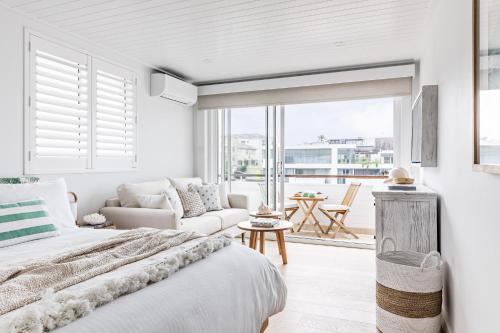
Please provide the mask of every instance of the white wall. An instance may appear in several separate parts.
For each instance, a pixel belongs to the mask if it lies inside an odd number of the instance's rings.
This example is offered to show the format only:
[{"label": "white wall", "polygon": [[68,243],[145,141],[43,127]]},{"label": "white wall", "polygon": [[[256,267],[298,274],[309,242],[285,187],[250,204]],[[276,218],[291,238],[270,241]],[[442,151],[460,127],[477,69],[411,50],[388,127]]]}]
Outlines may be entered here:
[{"label": "white wall", "polygon": [[[135,70],[138,76],[138,171],[123,173],[75,174],[62,175],[67,180],[69,189],[77,193],[80,200],[80,215],[95,211],[103,205],[105,199],[115,195],[115,189],[120,183],[153,179],[168,176],[191,176],[193,172],[193,108],[184,107],[166,100],[149,96],[149,83],[150,69],[130,59],[87,41],[76,39],[72,35],[62,33],[58,30],[28,19],[0,6],[0,177],[18,176],[23,174],[23,28],[28,27],[40,33],[60,40],[72,46],[86,50],[92,53],[112,60]],[[55,174],[41,178],[54,178]]]},{"label": "white wall", "polygon": [[500,175],[472,172],[472,111],[473,70],[472,65],[472,0],[440,0],[433,3],[432,18],[428,24],[429,29],[421,62],[421,84],[439,84],[439,127],[438,168],[425,168],[423,172],[424,182],[440,194],[441,250],[447,265],[446,274],[445,317],[450,331],[457,333],[498,332],[498,299],[500,295],[500,264],[498,258],[500,251]]}]

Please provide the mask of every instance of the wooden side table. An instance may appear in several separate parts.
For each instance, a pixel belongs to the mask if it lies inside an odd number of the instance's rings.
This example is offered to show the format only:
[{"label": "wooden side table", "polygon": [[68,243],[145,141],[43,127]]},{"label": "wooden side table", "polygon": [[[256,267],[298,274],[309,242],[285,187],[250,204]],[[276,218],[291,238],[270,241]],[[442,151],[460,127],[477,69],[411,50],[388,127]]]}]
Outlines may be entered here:
[{"label": "wooden side table", "polygon": [[[269,214],[267,214],[263,215],[258,213],[258,211],[253,211],[249,212],[249,214],[250,217],[259,218],[265,218],[280,219],[283,217],[283,213],[279,211],[273,211]],[[245,244],[245,232],[243,232],[242,235],[242,244]],[[293,233],[293,227],[291,230],[292,230]]]},{"label": "wooden side table", "polygon": [[287,264],[287,258],[284,235],[284,231],[293,228],[293,223],[286,221],[281,221],[275,226],[270,228],[260,227],[255,227],[251,225],[250,221],[247,221],[238,223],[238,227],[242,230],[249,231],[251,232],[250,237],[250,242],[249,247],[255,250],[257,246],[257,239],[259,234],[260,239],[259,250],[260,253],[265,254],[265,232],[274,232],[276,235],[280,255],[281,255],[283,264]]}]

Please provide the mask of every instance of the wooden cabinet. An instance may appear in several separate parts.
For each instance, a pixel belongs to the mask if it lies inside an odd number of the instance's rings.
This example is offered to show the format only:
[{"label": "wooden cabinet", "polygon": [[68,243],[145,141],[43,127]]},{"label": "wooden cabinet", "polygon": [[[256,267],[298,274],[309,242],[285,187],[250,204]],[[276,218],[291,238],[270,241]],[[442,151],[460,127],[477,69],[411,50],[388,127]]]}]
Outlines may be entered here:
[{"label": "wooden cabinet", "polygon": [[[381,250],[382,240],[386,237],[390,237],[394,239],[396,244],[396,250],[410,250],[425,253],[438,249],[437,202],[437,194],[423,185],[417,185],[415,190],[394,190],[389,186],[385,186],[373,189],[372,193],[375,198],[376,212],[376,243],[377,255]],[[392,251],[392,246],[387,244],[388,249]]]}]

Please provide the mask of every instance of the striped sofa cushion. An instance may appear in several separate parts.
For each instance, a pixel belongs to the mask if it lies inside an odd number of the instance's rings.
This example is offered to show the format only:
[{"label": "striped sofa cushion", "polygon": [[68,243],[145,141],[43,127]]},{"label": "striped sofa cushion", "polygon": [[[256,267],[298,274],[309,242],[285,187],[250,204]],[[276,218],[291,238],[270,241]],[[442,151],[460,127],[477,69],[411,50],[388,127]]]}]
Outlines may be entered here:
[{"label": "striped sofa cushion", "polygon": [[50,218],[44,201],[40,199],[32,199],[34,200],[23,201],[15,203],[0,204],[0,247],[3,247],[37,239],[45,238],[60,235]]}]

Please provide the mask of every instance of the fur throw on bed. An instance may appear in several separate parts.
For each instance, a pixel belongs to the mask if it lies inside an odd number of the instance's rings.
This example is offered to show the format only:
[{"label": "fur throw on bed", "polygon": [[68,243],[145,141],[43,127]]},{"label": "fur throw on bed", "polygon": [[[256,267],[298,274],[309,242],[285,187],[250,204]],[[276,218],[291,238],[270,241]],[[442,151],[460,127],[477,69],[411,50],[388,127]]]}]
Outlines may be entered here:
[{"label": "fur throw on bed", "polygon": [[[224,235],[201,238],[186,245],[181,244],[192,239],[201,237],[201,235],[189,232],[143,228],[129,231],[82,248],[75,249],[48,259],[14,267],[0,268],[0,314],[25,306],[9,317],[9,321],[0,320],[0,332],[44,332],[63,326],[89,313],[95,308],[110,302],[122,295],[140,290],[148,285],[166,278],[184,266],[204,258],[211,253],[229,245],[232,241]],[[147,263],[132,269],[124,270],[123,274],[100,279],[98,276],[123,266],[146,258],[176,246],[178,247],[164,255],[148,259]],[[94,277],[98,277],[84,288],[71,288],[57,292],[57,291],[90,279]],[[78,272],[77,275],[69,272]]]}]

